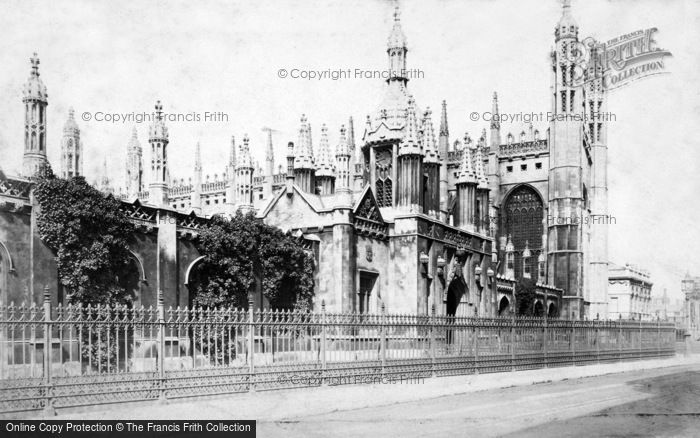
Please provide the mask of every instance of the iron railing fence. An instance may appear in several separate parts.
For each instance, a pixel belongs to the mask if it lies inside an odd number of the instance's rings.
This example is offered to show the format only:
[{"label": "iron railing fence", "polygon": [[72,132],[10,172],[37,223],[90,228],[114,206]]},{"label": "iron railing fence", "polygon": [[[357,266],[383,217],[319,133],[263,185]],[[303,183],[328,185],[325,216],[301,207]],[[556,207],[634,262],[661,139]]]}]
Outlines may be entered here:
[{"label": "iron railing fence", "polygon": [[629,321],[578,321],[531,318],[473,318],[431,315],[364,314],[316,313],[270,310],[179,308],[149,307],[59,306],[52,309],[46,292],[43,306],[0,306],[0,412],[34,411],[118,402],[176,398],[295,387],[357,383],[394,383],[436,376],[474,374],[674,356],[676,332],[673,323]]}]

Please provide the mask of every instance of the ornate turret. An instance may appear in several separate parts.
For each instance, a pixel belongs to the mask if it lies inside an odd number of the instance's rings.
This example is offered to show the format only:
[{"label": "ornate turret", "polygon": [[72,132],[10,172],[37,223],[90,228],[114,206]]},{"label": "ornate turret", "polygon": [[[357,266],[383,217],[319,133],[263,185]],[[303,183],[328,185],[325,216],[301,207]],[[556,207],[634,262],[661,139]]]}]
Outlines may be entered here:
[{"label": "ornate turret", "polygon": [[387,52],[389,54],[390,76],[388,81],[401,81],[405,83],[408,79],[405,77],[406,69],[406,62],[407,44],[406,37],[401,27],[400,18],[400,9],[396,5],[394,13],[394,24],[388,39]]},{"label": "ornate turret", "polygon": [[488,179],[485,172],[484,165],[484,160],[483,151],[487,149],[486,142],[486,131],[484,130],[474,151],[475,167],[475,174],[477,181],[479,189],[488,189]]},{"label": "ornate turret", "polygon": [[80,130],[74,118],[74,111],[72,107],[68,110],[68,118],[63,129],[63,135],[61,143],[61,174],[62,178],[73,178],[71,177],[82,175],[82,159],[83,157],[82,144],[80,140]]},{"label": "ornate turret", "polygon": [[489,149],[486,145],[486,132],[484,128],[478,144],[474,151],[475,157],[475,175],[477,182],[476,199],[475,212],[476,230],[484,234],[489,234],[491,230],[490,225],[491,221],[489,217],[490,212],[489,199],[489,182],[484,169],[484,158],[483,151]]},{"label": "ornate turret", "polygon": [[571,0],[562,0],[562,15],[555,30],[555,36],[557,41],[563,38],[578,38],[578,26],[571,13]]},{"label": "ornate turret", "polygon": [[225,201],[226,205],[225,209],[227,214],[232,215],[236,212],[238,198],[236,183],[237,176],[236,167],[237,163],[236,152],[236,147],[235,136],[231,136],[229,159],[226,174],[226,199]]},{"label": "ornate turret", "polygon": [[[584,204],[584,181],[588,179],[580,167],[587,159],[584,150],[581,122],[575,117],[583,107],[583,88],[576,82],[578,27],[571,15],[570,0],[564,0],[562,16],[555,30],[556,49],[552,54],[552,63],[553,105],[549,139],[548,214],[555,218],[568,217],[584,217],[587,208]],[[546,282],[564,290],[566,307],[563,313],[574,319],[583,318],[585,295],[584,286],[585,268],[584,247],[587,243],[582,224],[575,221],[548,221],[548,278]],[[607,291],[607,279],[601,286]]]},{"label": "ornate turret", "polygon": [[398,172],[397,207],[403,211],[419,213],[417,212],[423,212],[422,204],[423,192],[423,177],[422,173],[423,159],[421,140],[416,113],[415,101],[410,97],[408,106],[404,136],[398,147]]},{"label": "ornate turret", "polygon": [[301,115],[301,125],[299,131],[299,141],[296,148],[294,160],[294,166],[295,182],[302,191],[309,193],[315,193],[315,164],[314,160],[311,136],[311,131],[310,126],[305,115]]},{"label": "ornate turret", "polygon": [[316,163],[316,171],[315,175],[316,181],[316,186],[319,194],[324,195],[328,195],[334,193],[336,168],[333,156],[331,152],[326,125],[323,123],[321,130],[321,138]]},{"label": "ornate turret", "polygon": [[237,159],[236,172],[236,192],[238,196],[237,202],[238,208],[245,212],[253,209],[253,173],[254,169],[249,144],[249,139],[246,133],[243,139],[243,144],[240,149]]},{"label": "ornate turret", "polygon": [[157,101],[155,106],[156,118],[149,128],[149,142],[151,146],[151,181],[149,185],[149,202],[153,205],[160,206],[164,206],[168,204],[168,192],[169,172],[167,148],[169,141],[168,129],[164,122],[163,115],[163,108],[161,102]]},{"label": "ornate turret", "polygon": [[41,80],[39,76],[39,58],[35,52],[34,56],[30,59],[31,65],[30,75],[24,87],[22,100],[25,106],[25,123],[24,130],[25,134],[23,162],[23,168],[22,172],[25,177],[33,177],[42,170],[44,166],[48,164],[46,146],[46,117],[47,95],[46,88]]},{"label": "ornate turret", "polygon": [[287,196],[291,196],[293,193],[293,187],[295,179],[294,173],[295,151],[295,146],[293,142],[288,142],[287,149],[287,158],[286,181],[285,187]]},{"label": "ornate turret", "polygon": [[395,8],[393,26],[389,36],[387,50],[389,66],[389,76],[387,80],[387,87],[383,98],[372,118],[368,121],[363,139],[365,143],[382,142],[393,140],[400,140],[405,134],[406,120],[410,97],[406,88],[408,80],[407,76],[406,57],[407,51],[406,38],[401,27],[399,7]]},{"label": "ornate turret", "polygon": [[526,240],[524,249],[521,256],[522,264],[522,274],[523,278],[532,278],[532,272],[531,260],[532,254],[529,248],[529,242]]},{"label": "ornate turret", "polygon": [[476,175],[473,163],[474,162],[473,153],[473,149],[471,146],[471,140],[468,134],[465,134],[464,139],[465,148],[463,148],[462,159],[460,164],[458,184],[477,184]]},{"label": "ornate turret", "polygon": [[[490,217],[488,221],[488,227],[491,235],[496,236],[498,232],[497,224],[498,210],[497,206],[501,204],[500,194],[499,153],[499,149],[501,142],[500,128],[501,128],[497,94],[494,90],[493,97],[490,130],[490,146],[488,150],[486,174],[487,176],[489,190],[488,213]],[[497,256],[496,246],[494,244],[493,249],[494,262],[496,262]]]},{"label": "ornate turret", "polygon": [[142,156],[143,154],[141,145],[139,141],[136,127],[133,127],[131,137],[127,145],[126,179],[126,190],[128,198],[135,198],[144,190],[143,171],[143,161]]},{"label": "ornate turret", "polygon": [[474,231],[474,226],[476,213],[475,209],[476,205],[476,188],[477,184],[476,173],[474,169],[474,157],[473,152],[468,134],[465,134],[462,157],[457,184],[457,199],[454,212],[454,225],[470,231]]},{"label": "ornate turret", "polygon": [[512,242],[512,236],[509,234],[507,238],[507,242],[505,247],[506,259],[506,277],[511,279],[515,279],[515,250],[514,246]]},{"label": "ornate turret", "polygon": [[442,162],[439,171],[440,186],[439,193],[439,198],[440,220],[447,222],[449,195],[449,180],[448,176],[447,163],[449,148],[449,131],[448,126],[446,101],[442,100],[442,105],[439,134],[438,147],[439,158]]},{"label": "ornate turret", "polygon": [[341,125],[338,143],[335,151],[336,173],[335,185],[336,201],[336,206],[342,206],[351,205],[352,201],[352,194],[353,174],[352,169],[353,157],[353,152],[350,147],[346,134],[345,126]]}]

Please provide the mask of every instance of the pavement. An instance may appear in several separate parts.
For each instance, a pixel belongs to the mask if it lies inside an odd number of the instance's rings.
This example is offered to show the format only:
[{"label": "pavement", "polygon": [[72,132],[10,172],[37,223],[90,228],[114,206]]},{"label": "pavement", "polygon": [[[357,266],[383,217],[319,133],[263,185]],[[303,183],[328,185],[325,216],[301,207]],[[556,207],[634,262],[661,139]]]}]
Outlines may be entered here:
[{"label": "pavement", "polygon": [[[332,386],[235,394],[226,396],[156,402],[107,405],[60,411],[54,419],[135,420],[199,419],[206,420],[258,419],[258,436],[312,437],[379,436],[441,436],[447,434],[463,435],[469,429],[469,436],[504,436],[510,434],[529,436],[614,436],[605,434],[587,434],[594,426],[610,423],[612,430],[620,425],[620,418],[626,418],[636,424],[641,424],[637,417],[647,410],[653,414],[643,418],[660,425],[678,424],[684,432],[690,426],[698,426],[696,435],[675,434],[667,436],[700,436],[700,391],[696,390],[700,381],[700,355],[691,354],[687,356],[619,363],[554,368],[504,373],[446,377],[381,384]],[[658,421],[658,405],[673,400],[665,412],[666,422]],[[688,389],[683,396],[673,398],[673,391]],[[662,436],[639,434],[633,436]]]}]

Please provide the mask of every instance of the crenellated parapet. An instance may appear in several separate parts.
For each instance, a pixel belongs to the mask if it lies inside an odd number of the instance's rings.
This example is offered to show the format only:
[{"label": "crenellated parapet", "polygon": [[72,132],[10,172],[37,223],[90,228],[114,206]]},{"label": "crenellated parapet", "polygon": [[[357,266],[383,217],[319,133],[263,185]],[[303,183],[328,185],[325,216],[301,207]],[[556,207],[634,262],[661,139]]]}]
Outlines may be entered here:
[{"label": "crenellated parapet", "polygon": [[549,147],[547,139],[538,139],[540,140],[535,140],[515,143],[503,144],[499,146],[498,154],[501,158],[541,154],[549,152]]}]

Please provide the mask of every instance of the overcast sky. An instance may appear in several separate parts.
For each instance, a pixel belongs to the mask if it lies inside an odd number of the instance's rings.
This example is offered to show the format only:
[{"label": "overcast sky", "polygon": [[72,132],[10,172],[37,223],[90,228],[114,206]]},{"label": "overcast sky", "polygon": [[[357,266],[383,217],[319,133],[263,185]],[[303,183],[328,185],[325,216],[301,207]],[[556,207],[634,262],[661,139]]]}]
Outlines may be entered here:
[{"label": "overcast sky", "polygon": [[[48,153],[55,170],[59,168],[60,133],[70,105],[75,108],[85,147],[84,171],[90,181],[97,178],[107,158],[108,172],[116,187],[123,186],[125,149],[133,124],[80,121],[82,113],[150,113],[157,98],[162,100],[165,112],[188,113],[223,112],[229,122],[169,122],[171,177],[191,177],[196,142],[201,141],[205,174],[223,174],[231,134],[240,140],[248,132],[255,158],[263,161],[266,126],[277,130],[274,136],[277,165],[283,164],[286,142],[296,141],[299,118],[304,112],[312,123],[314,143],[318,143],[322,122],[328,125],[331,144],[337,142],[339,126],[353,115],[358,142],[366,115],[376,109],[385,84],[379,79],[304,80],[278,77],[278,69],[325,70],[350,69],[379,70],[387,67],[386,44],[392,21],[392,1],[274,1],[260,2],[124,1],[118,2],[0,0],[0,51],[4,57],[0,77],[0,167],[12,175],[21,168],[23,125],[21,89],[29,73],[29,58],[35,50],[41,59],[40,74],[48,89]],[[680,297],[680,277],[687,271],[700,275],[700,258],[694,247],[700,243],[700,228],[694,221],[700,217],[696,193],[700,193],[698,126],[700,111],[699,66],[700,2],[688,0],[573,0],[572,12],[583,35],[605,40],[640,29],[658,27],[656,42],[674,56],[665,60],[669,74],[644,79],[610,93],[608,109],[617,116],[609,125],[609,206],[618,224],[610,226],[610,260],[620,264],[631,262],[651,271],[658,294],[665,288],[675,297]],[[409,87],[420,107],[433,107],[436,126],[441,100],[448,100],[451,141],[469,131],[474,139],[488,123],[469,121],[471,111],[489,111],[493,90],[499,94],[502,113],[550,111],[550,49],[554,43],[553,29],[561,14],[560,1],[427,1],[401,1],[403,28],[409,44],[408,66],[423,71],[423,77],[410,80]],[[147,123],[136,126],[143,146],[147,145]],[[547,123],[535,123],[543,133]]]}]

